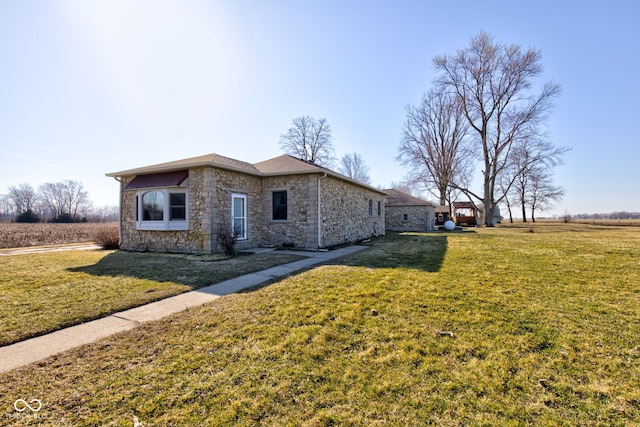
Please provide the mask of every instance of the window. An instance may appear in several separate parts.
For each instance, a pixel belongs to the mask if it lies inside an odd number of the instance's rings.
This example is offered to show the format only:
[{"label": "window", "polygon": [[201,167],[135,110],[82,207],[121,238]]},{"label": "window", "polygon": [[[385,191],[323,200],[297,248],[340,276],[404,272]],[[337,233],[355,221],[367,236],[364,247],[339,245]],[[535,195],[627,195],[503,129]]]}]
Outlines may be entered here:
[{"label": "window", "polygon": [[377,204],[377,215],[380,216],[381,216],[382,209],[382,205],[381,201],[378,201]]},{"label": "window", "polygon": [[182,220],[186,220],[186,193],[170,193],[170,221]]},{"label": "window", "polygon": [[163,221],[164,205],[164,193],[160,191],[149,191],[151,192],[144,193],[142,198],[143,212],[143,221]]},{"label": "window", "polygon": [[287,220],[287,191],[274,191],[272,194],[272,220]]},{"label": "window", "polygon": [[139,230],[188,230],[187,211],[187,193],[185,190],[163,189],[155,189],[148,191],[140,191],[136,198],[136,228]]},{"label": "window", "polygon": [[246,195],[238,194],[232,194],[232,229],[238,233],[238,239],[242,240],[247,238],[247,224]]},{"label": "window", "polygon": [[371,199],[369,199],[369,216],[373,216],[373,200]]},{"label": "window", "polygon": [[403,219],[404,221],[408,221],[408,214],[403,214]]}]

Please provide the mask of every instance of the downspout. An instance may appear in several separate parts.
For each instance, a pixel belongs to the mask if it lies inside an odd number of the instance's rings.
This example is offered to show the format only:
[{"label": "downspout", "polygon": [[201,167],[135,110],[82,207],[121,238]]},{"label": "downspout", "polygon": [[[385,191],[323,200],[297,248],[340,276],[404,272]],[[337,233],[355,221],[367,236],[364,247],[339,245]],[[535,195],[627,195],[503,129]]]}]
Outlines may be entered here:
[{"label": "downspout", "polygon": [[318,177],[317,184],[317,230],[318,234],[317,236],[318,250],[323,247],[322,236],[322,221],[321,212],[322,214],[321,207],[321,179],[327,177],[326,171],[323,175]]},{"label": "downspout", "polygon": [[120,183],[119,200],[119,214],[118,221],[119,241],[119,245],[123,244],[122,243],[122,226],[123,204],[123,184],[121,178],[117,176],[113,178]]}]

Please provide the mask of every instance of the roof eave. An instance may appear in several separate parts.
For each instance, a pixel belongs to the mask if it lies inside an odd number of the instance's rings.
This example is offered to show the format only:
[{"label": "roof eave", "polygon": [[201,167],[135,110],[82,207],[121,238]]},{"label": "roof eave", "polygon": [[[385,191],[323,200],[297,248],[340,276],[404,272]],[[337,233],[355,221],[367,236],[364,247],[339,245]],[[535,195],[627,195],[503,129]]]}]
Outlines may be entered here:
[{"label": "roof eave", "polygon": [[246,169],[238,168],[209,161],[204,162],[199,162],[180,164],[182,165],[152,166],[139,168],[104,174],[107,176],[116,178],[121,177],[156,173],[169,172],[187,169],[191,169],[201,167],[209,167],[221,169],[243,173],[256,176],[260,176],[264,175],[257,171],[251,171]]}]

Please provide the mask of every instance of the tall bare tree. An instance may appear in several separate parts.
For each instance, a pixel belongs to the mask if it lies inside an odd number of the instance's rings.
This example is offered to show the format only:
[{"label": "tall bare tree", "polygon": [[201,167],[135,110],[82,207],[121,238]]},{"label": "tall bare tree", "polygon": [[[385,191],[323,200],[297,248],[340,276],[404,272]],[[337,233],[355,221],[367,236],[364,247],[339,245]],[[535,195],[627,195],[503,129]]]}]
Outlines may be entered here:
[{"label": "tall bare tree", "polygon": [[31,185],[27,183],[23,183],[16,186],[8,187],[9,193],[8,197],[13,203],[17,214],[22,214],[34,208],[38,197],[37,193]]},{"label": "tall bare tree", "polygon": [[472,153],[466,141],[468,125],[462,106],[455,97],[441,91],[433,89],[424,95],[421,104],[414,106],[410,105],[406,107],[407,118],[404,126],[397,159],[409,168],[409,180],[422,186],[439,199],[440,205],[446,205],[450,198],[453,184],[468,183],[472,170]]},{"label": "tall bare tree", "polygon": [[321,166],[329,167],[335,162],[335,151],[332,142],[332,136],[329,124],[325,118],[317,120],[311,116],[307,115],[293,119],[292,125],[286,133],[280,135],[280,145],[284,152]]},{"label": "tall bare tree", "polygon": [[357,153],[355,152],[350,154],[345,154],[340,161],[339,172],[347,176],[352,179],[362,182],[370,185],[371,181],[369,174],[369,167],[365,163],[362,157]]},{"label": "tall bare tree", "polygon": [[542,127],[551,109],[553,99],[560,94],[560,86],[551,82],[545,83],[539,93],[532,94],[534,79],[542,73],[541,51],[533,49],[523,51],[519,45],[507,45],[497,42],[487,33],[483,32],[471,39],[470,46],[451,56],[444,55],[434,58],[433,63],[439,74],[437,82],[443,90],[454,95],[462,105],[463,112],[481,152],[483,181],[483,192],[479,195],[463,184],[456,184],[459,189],[483,203],[484,225],[492,226],[492,213],[505,194],[496,194],[496,186],[499,175],[508,166],[514,145],[519,142],[537,140],[542,131]]}]

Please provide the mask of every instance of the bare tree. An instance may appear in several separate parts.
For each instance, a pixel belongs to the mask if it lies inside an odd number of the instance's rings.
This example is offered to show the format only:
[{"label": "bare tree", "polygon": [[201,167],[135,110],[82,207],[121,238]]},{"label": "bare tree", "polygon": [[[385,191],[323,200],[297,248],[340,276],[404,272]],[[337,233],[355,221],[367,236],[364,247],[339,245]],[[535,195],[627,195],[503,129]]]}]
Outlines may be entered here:
[{"label": "bare tree", "polygon": [[502,198],[508,203],[509,198],[513,199],[522,209],[522,221],[527,223],[527,216],[526,209],[531,199],[533,187],[545,177],[545,181],[551,180],[552,171],[558,165],[562,163],[563,157],[569,149],[568,147],[555,147],[546,140],[540,139],[534,142],[520,141],[513,148],[508,164],[499,175],[500,188],[502,192]]},{"label": "bare tree", "polygon": [[558,186],[555,186],[549,173],[542,168],[536,168],[530,173],[529,180],[529,184],[528,197],[526,202],[531,211],[531,218],[534,223],[536,210],[545,210],[554,202],[560,201],[563,197],[565,193],[564,189]]},{"label": "bare tree", "polygon": [[362,182],[370,185],[371,181],[369,174],[369,167],[365,163],[363,159],[359,154],[354,152],[354,153],[344,155],[340,161],[339,172],[347,176],[352,179]]},{"label": "bare tree", "polygon": [[8,195],[0,195],[0,221],[7,219],[14,216],[15,209],[11,200]]},{"label": "bare tree", "polygon": [[322,166],[329,167],[335,162],[335,151],[332,142],[332,136],[330,127],[325,117],[318,120],[308,115],[298,117],[293,119],[291,128],[284,134],[280,135],[280,145],[285,153],[298,157],[304,160]]},{"label": "bare tree", "polygon": [[78,213],[82,211],[89,203],[88,194],[83,188],[83,184],[77,181],[67,180],[63,182],[53,183],[45,183],[39,187],[40,193],[46,207],[55,218],[59,219],[66,218],[71,221],[78,221]]},{"label": "bare tree", "polygon": [[13,203],[17,214],[22,214],[33,209],[37,201],[38,195],[32,186],[28,183],[24,183],[16,186],[9,187],[9,198]]},{"label": "bare tree", "polygon": [[468,125],[462,106],[455,97],[438,90],[432,90],[424,95],[421,104],[417,106],[408,105],[406,109],[407,117],[405,122],[397,159],[409,168],[409,180],[415,183],[419,183],[432,194],[439,199],[440,205],[445,205],[451,199],[452,183],[468,183],[472,170],[472,152],[466,142],[466,137]]},{"label": "bare tree", "polygon": [[452,56],[441,56],[434,58],[433,62],[440,75],[437,82],[443,90],[453,94],[459,101],[482,154],[483,192],[479,195],[471,190],[468,185],[455,183],[467,195],[483,202],[484,225],[492,226],[492,213],[505,194],[496,195],[496,186],[499,176],[508,165],[514,145],[519,142],[535,141],[542,132],[541,127],[550,112],[553,99],[560,94],[560,86],[554,83],[545,83],[539,94],[532,94],[533,79],[542,73],[541,52],[532,48],[524,52],[519,45],[507,46],[497,42],[484,31],[472,39],[469,47]]}]

